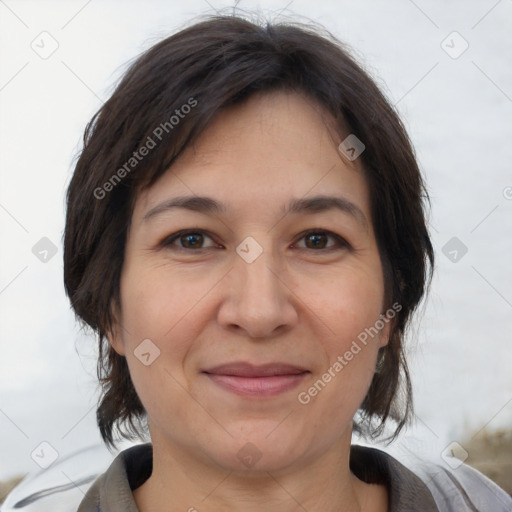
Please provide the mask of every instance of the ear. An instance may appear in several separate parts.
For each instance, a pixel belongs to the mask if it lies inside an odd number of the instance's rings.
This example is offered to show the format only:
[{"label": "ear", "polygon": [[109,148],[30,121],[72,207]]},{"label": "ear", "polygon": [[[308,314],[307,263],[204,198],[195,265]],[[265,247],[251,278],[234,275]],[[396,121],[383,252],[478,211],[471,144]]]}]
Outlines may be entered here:
[{"label": "ear", "polygon": [[116,352],[121,356],[125,356],[125,348],[124,341],[122,335],[122,328],[120,318],[120,313],[117,308],[113,303],[111,306],[111,311],[112,325],[110,329],[107,329],[106,334],[109,343]]},{"label": "ear", "polygon": [[118,335],[108,331],[106,334],[107,339],[112,348],[121,356],[125,356],[125,349],[124,344],[122,340]]},{"label": "ear", "polygon": [[[389,309],[380,315],[380,320],[385,324],[380,331],[379,336],[379,347],[384,347],[389,343],[390,337],[395,325],[395,310]],[[393,316],[389,315],[392,310]]]},{"label": "ear", "polygon": [[389,341],[393,322],[388,320],[384,319],[385,325],[381,332],[380,337],[381,335],[380,346],[382,347],[387,345]]}]

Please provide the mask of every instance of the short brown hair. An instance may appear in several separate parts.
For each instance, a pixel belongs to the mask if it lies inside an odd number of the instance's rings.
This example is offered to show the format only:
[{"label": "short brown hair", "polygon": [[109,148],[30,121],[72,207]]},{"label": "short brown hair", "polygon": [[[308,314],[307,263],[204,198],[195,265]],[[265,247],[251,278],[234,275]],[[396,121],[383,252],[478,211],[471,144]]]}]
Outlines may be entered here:
[{"label": "short brown hair", "polygon": [[[135,201],[139,193],[153,184],[165,172],[188,145],[198,137],[221,110],[241,102],[255,93],[279,90],[300,92],[329,111],[343,130],[356,135],[366,146],[361,159],[370,192],[372,219],[383,266],[387,304],[400,303],[401,309],[394,319],[388,344],[380,349],[378,368],[360,410],[360,419],[356,429],[375,435],[380,434],[388,417],[397,421],[394,438],[406,423],[412,412],[411,384],[403,347],[404,335],[412,314],[422,298],[431,279],[434,257],[425,219],[425,202],[428,197],[409,138],[397,114],[370,77],[354,60],[345,46],[325,30],[296,23],[256,23],[234,16],[214,16],[193,25],[163,40],[141,55],[130,67],[107,102],[92,118],[84,132],[84,144],[67,192],[67,212],[64,237],[64,279],[66,291],[78,320],[92,328],[99,338],[98,376],[103,387],[97,410],[98,426],[106,445],[114,445],[114,427],[126,438],[143,432],[142,420],[147,416],[133,385],[125,358],[114,351],[105,337],[114,324],[114,307],[120,307],[120,279],[128,230]],[[156,127],[161,139],[145,158],[127,164],[139,148],[155,136]],[[177,109],[194,101],[194,106],[175,124],[170,118]]]}]

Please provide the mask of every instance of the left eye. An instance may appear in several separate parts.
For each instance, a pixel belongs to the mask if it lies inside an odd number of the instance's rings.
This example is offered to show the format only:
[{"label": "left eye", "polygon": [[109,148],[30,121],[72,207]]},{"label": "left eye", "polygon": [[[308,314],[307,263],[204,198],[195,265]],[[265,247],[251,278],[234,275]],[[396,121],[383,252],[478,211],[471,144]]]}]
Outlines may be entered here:
[{"label": "left eye", "polygon": [[[330,249],[348,247],[348,243],[340,236],[335,234],[328,231],[310,231],[301,235],[300,240],[305,240],[305,247],[299,247],[303,248],[316,250],[321,249]],[[329,246],[327,245],[329,239],[334,240],[335,243]]]}]

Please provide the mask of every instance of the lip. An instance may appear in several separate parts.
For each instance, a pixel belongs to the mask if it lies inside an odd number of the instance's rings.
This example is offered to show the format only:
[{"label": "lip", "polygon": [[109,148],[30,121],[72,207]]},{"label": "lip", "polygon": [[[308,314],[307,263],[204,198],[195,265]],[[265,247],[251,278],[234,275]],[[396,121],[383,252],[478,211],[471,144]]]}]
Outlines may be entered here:
[{"label": "lip", "polygon": [[283,363],[271,363],[260,365],[255,365],[245,362],[235,362],[214,367],[204,371],[203,372],[213,383],[226,390],[242,396],[258,398],[259,397],[269,397],[279,395],[296,387],[310,372],[302,367]]},{"label": "lip", "polygon": [[286,363],[279,362],[256,365],[248,362],[234,362],[220,365],[204,370],[205,373],[219,375],[227,375],[241,377],[247,377],[251,378],[287,375],[295,375],[307,372],[308,370],[300,366],[291,365]]}]

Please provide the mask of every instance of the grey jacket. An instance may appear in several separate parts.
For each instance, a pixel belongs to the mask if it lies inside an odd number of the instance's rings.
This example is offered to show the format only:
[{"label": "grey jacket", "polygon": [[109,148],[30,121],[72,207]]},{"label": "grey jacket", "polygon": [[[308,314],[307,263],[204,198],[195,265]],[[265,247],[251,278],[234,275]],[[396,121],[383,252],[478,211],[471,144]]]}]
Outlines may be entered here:
[{"label": "grey jacket", "polygon": [[[512,512],[512,498],[483,475],[466,465],[462,465],[455,470],[450,470],[437,464],[415,461],[409,467],[387,453],[375,448],[353,445],[351,449],[350,464],[352,472],[365,482],[386,484],[389,491],[389,512]],[[1,512],[101,512],[138,512],[133,496],[132,490],[138,487],[150,476],[152,469],[152,447],[149,443],[131,447],[119,453],[105,472],[92,481],[74,482],[40,491],[24,497],[19,488],[10,495],[2,508]]]}]

